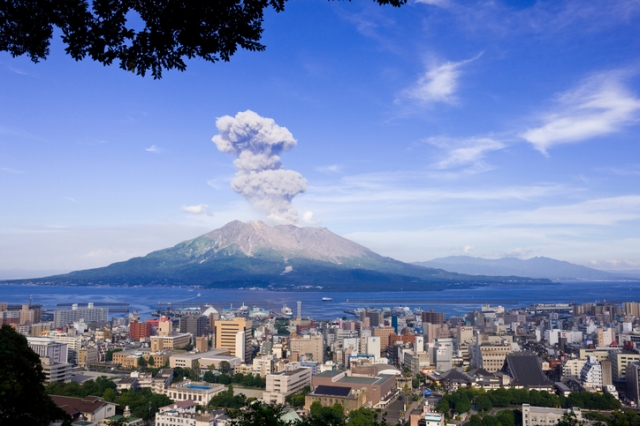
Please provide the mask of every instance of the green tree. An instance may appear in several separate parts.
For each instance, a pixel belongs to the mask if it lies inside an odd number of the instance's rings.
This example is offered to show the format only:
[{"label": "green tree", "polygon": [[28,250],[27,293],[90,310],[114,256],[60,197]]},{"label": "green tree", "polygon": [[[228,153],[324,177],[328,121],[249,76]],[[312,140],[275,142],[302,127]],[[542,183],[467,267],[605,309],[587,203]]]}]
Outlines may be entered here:
[{"label": "green tree", "polygon": [[286,420],[282,420],[282,417],[285,412],[283,405],[275,405],[258,402],[254,402],[245,410],[240,410],[236,409],[227,411],[229,415],[233,420],[234,426],[291,426]]},{"label": "green tree", "polygon": [[140,356],[137,363],[139,367],[144,367],[146,366],[146,362],[144,358],[141,356]]},{"label": "green tree", "polygon": [[104,400],[111,402],[114,402],[117,396],[116,392],[113,389],[109,388],[105,390],[102,396]]},{"label": "green tree", "polygon": [[493,407],[490,398],[485,395],[480,395],[475,398],[475,405],[477,410],[482,412],[485,411],[490,411]]},{"label": "green tree", "polygon": [[71,419],[63,410],[56,406],[46,392],[43,384],[45,377],[39,356],[29,348],[26,338],[7,325],[0,327],[0,424],[33,426],[46,425],[53,421],[63,420],[65,425],[70,425]]},{"label": "green tree", "polygon": [[229,362],[225,361],[221,361],[218,366],[218,370],[223,373],[228,373],[231,369]]},{"label": "green tree", "polygon": [[155,365],[155,361],[153,356],[149,356],[148,360],[147,361],[147,362],[149,366],[153,366]]},{"label": "green tree", "polygon": [[206,382],[210,383],[214,383],[218,380],[216,380],[216,376],[210,371],[206,371],[203,376],[203,380]]},{"label": "green tree", "polygon": [[501,425],[502,426],[515,426],[516,424],[516,416],[513,410],[503,410],[505,411],[501,411],[496,415],[496,419]]}]

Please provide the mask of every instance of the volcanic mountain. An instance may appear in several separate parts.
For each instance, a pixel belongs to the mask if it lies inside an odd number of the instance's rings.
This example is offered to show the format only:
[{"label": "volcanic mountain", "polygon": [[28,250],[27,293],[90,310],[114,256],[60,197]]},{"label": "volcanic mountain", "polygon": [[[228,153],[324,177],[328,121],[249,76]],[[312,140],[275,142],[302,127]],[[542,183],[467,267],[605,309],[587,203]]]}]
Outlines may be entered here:
[{"label": "volcanic mountain", "polygon": [[270,226],[260,221],[247,223],[233,221],[218,229],[191,240],[180,243],[175,246],[101,268],[78,271],[29,281],[35,283],[89,285],[96,284],[125,285],[193,285],[215,288],[266,287],[274,289],[310,289],[320,287],[326,290],[387,290],[391,289],[420,290],[436,288],[440,285],[466,285],[486,283],[521,283],[526,282],[549,283],[549,280],[512,277],[473,276],[447,272],[441,269],[420,267],[378,255],[365,247],[335,234],[325,228],[301,227],[290,225]]}]

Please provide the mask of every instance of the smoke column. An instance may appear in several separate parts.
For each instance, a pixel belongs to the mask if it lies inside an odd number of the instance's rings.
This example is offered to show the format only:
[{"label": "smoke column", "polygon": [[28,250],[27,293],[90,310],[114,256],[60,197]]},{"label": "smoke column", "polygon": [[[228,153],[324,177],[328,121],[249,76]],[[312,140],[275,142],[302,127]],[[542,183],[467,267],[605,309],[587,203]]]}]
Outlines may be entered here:
[{"label": "smoke column", "polygon": [[211,138],[220,152],[236,154],[235,165],[238,171],[231,183],[232,190],[242,195],[254,206],[266,212],[269,221],[279,224],[294,224],[298,222],[298,212],[290,203],[295,196],[305,191],[307,182],[300,173],[284,169],[279,156],[281,152],[291,150],[297,142],[287,128],[278,126],[273,119],[262,117],[252,111],[238,112],[235,117],[224,116],[217,119],[216,124],[219,134]]}]

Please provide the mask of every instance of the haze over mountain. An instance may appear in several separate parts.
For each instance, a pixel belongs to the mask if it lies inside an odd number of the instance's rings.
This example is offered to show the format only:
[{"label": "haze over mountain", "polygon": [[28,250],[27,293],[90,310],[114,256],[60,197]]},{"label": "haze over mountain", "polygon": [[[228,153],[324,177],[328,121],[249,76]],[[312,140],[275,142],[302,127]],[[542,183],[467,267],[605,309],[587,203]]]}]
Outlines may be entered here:
[{"label": "haze over mountain", "polygon": [[537,257],[525,260],[515,258],[487,259],[468,256],[448,256],[450,257],[439,258],[424,262],[414,262],[415,265],[431,268],[440,268],[456,273],[475,275],[511,275],[526,276],[534,278],[547,278],[554,281],[593,281],[602,280],[606,281],[625,280],[632,278],[638,278],[640,274],[611,272],[599,270],[545,257]]},{"label": "haze over mountain", "polygon": [[465,275],[404,263],[375,253],[365,247],[335,234],[325,228],[301,227],[290,225],[269,226],[262,222],[245,223],[234,221],[218,229],[191,240],[180,243],[175,246],[101,268],[78,271],[29,281],[35,283],[88,285],[97,284],[122,285],[197,285],[216,288],[267,287],[282,289],[320,287],[336,290],[386,290],[390,289],[419,290],[436,288],[440,285],[470,285],[482,283],[517,283],[528,282],[549,283],[549,280],[512,277],[490,277]]}]

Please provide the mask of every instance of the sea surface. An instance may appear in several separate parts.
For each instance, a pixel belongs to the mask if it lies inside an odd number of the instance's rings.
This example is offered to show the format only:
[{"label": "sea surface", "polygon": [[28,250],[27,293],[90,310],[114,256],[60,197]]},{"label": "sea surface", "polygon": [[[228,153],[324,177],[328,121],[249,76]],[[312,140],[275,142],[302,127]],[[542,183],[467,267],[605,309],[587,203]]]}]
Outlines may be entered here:
[{"label": "sea surface", "polygon": [[[538,303],[582,303],[607,300],[620,303],[624,301],[640,301],[640,282],[573,282],[548,285],[495,285],[461,289],[455,288],[438,291],[411,292],[405,291],[361,292],[288,292],[256,290],[194,289],[172,287],[88,287],[66,286],[26,286],[6,285],[0,286],[0,302],[15,304],[28,303],[31,295],[34,304],[40,304],[47,310],[69,308],[56,306],[60,303],[115,302],[129,302],[129,311],[137,311],[143,319],[151,317],[151,313],[158,308],[159,302],[183,303],[182,307],[193,306],[208,303],[219,309],[237,308],[244,304],[248,306],[258,306],[267,310],[280,311],[285,304],[296,313],[296,301],[302,301],[302,315],[318,319],[331,319],[345,316],[350,317],[344,312],[360,307],[388,307],[407,306],[413,309],[418,307],[424,310],[433,309],[448,316],[463,315],[486,304],[501,305],[506,308],[523,307]],[[322,301],[322,297],[331,297],[333,301]],[[112,316],[121,316],[127,314],[117,313]]]}]

